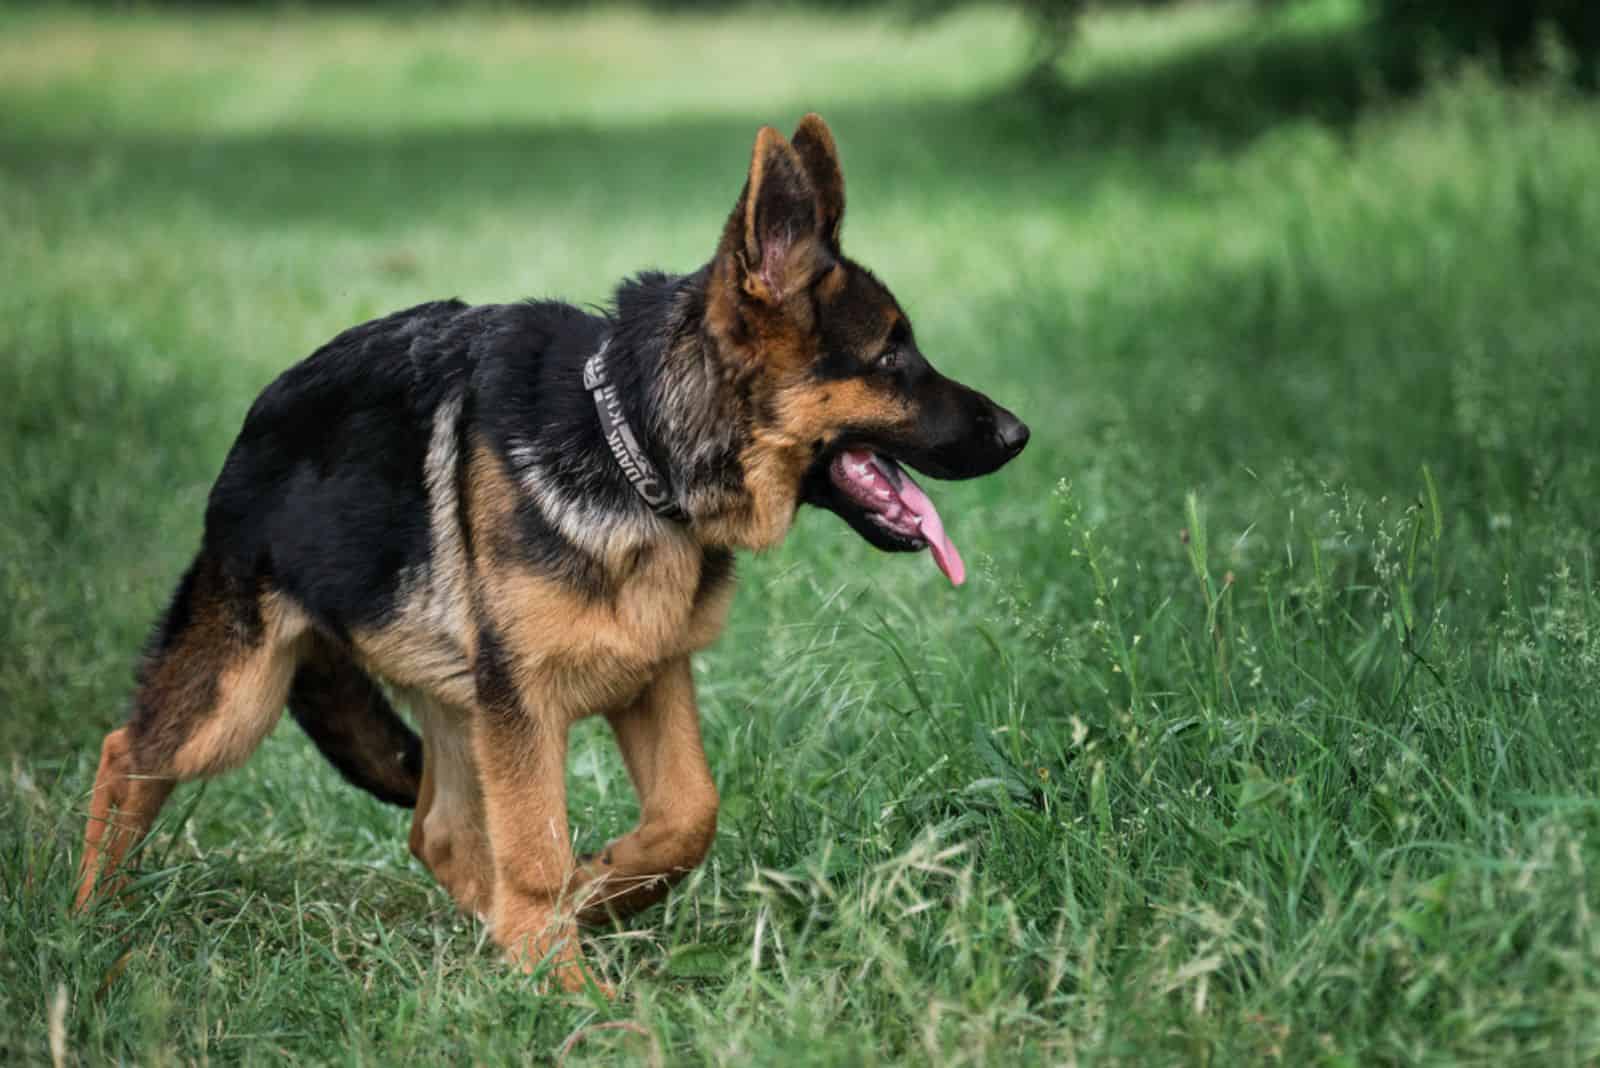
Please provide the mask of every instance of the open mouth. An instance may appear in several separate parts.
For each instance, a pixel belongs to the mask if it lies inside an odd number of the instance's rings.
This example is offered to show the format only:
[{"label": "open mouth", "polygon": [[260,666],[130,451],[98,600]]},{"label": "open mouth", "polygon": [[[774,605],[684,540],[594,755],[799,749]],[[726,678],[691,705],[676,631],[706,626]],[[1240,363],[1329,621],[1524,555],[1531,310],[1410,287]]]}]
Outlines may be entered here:
[{"label": "open mouth", "polygon": [[939,514],[929,497],[904,469],[891,459],[873,451],[862,449],[848,449],[837,454],[828,466],[830,481],[849,501],[864,513],[866,520],[913,549],[928,548],[936,564],[953,585],[961,585],[965,578],[964,564],[958,551],[946,534]]}]

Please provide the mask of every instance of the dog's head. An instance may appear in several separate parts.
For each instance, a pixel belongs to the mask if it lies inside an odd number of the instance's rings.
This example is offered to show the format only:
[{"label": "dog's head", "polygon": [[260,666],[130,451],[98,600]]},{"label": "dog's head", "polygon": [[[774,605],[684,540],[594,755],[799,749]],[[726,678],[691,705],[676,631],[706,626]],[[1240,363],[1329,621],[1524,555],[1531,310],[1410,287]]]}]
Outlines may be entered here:
[{"label": "dog's head", "polygon": [[991,473],[1022,451],[1030,432],[1016,416],[976,391],[941,375],[921,352],[909,318],[884,283],[841,251],[840,236],[845,202],[843,178],[833,137],[819,116],[807,115],[790,142],[770,126],[759,130],[746,185],[725,227],[711,273],[706,317],[721,356],[747,391],[754,425],[740,462],[755,511],[792,512],[801,501],[834,511],[880,550],[909,551],[929,548],[942,572],[959,585],[965,568],[932,502],[901,465],[940,479],[964,479]]}]

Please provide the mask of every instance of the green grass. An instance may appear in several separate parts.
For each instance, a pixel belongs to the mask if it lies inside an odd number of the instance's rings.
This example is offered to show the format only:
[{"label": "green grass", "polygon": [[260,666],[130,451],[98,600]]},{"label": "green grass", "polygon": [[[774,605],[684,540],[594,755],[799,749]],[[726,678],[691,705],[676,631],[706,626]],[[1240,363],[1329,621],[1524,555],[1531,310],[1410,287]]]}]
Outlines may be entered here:
[{"label": "green grass", "polygon": [[[0,1060],[48,1061],[53,1018],[68,1062],[526,1062],[609,1063],[624,1055],[724,1064],[1588,1064],[1600,1055],[1600,588],[1595,575],[1600,469],[1592,412],[1600,395],[1600,131],[1592,103],[1548,84],[1509,91],[1467,71],[1403,99],[1380,92],[1346,5],[1327,2],[1269,17],[1248,6],[1096,20],[1053,91],[1014,88],[1029,51],[1025,25],[979,9],[913,34],[892,20],[794,14],[672,20],[623,11],[586,15],[0,13],[0,1034]],[[748,562],[729,632],[698,666],[707,739],[726,809],[712,858],[667,905],[586,945],[626,996],[611,1005],[536,994],[406,854],[407,815],[349,791],[288,726],[241,773],[180,792],[139,865],[139,895],[80,919],[66,911],[97,739],[121,717],[136,649],[196,542],[206,489],[251,398],[278,371],[346,324],[429,297],[601,299],[624,272],[701,263],[738,188],[755,128],[815,108],[834,124],[851,187],[845,243],[897,289],[932,359],[1016,408],[1035,428],[1030,451],[996,478],[936,489],[974,578],[953,592],[925,559],[879,556],[828,514],[806,514],[784,548]],[[634,802],[607,735],[589,723],[575,737],[571,813],[581,845],[627,827]]]}]

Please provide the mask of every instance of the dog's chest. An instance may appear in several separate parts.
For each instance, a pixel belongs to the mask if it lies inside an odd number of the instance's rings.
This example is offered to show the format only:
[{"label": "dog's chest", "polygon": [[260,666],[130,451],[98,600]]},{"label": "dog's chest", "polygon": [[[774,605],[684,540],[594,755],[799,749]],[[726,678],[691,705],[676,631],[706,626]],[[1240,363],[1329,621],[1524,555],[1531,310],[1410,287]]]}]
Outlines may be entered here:
[{"label": "dog's chest", "polygon": [[559,707],[574,718],[610,710],[633,699],[666,663],[712,644],[724,625],[734,587],[725,559],[686,541],[653,545],[636,553],[613,571],[613,585],[602,595],[587,594],[557,580],[526,573],[503,576],[487,599],[488,623],[501,633],[528,702]]}]

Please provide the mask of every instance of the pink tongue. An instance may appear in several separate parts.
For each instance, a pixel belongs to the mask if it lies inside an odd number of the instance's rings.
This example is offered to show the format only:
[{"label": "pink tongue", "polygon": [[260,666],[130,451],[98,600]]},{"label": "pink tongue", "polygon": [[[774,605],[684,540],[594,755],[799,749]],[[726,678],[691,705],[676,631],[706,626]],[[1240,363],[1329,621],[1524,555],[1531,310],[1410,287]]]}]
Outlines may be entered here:
[{"label": "pink tongue", "polygon": [[940,516],[931,500],[921,488],[902,470],[903,481],[896,491],[904,505],[921,518],[920,532],[927,541],[936,564],[954,586],[959,586],[964,583],[965,573],[964,563],[957,549],[945,533]]}]

